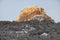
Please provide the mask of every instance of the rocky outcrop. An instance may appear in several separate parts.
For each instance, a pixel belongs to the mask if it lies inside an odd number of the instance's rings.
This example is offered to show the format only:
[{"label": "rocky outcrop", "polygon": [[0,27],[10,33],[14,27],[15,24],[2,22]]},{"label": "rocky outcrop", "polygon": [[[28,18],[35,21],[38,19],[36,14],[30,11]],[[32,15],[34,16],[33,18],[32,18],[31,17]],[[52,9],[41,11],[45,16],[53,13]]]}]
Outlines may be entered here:
[{"label": "rocky outcrop", "polygon": [[54,23],[55,21],[50,17],[46,14],[42,15],[38,15],[34,16],[30,19],[27,19],[29,20],[27,21],[32,20],[44,21],[44,20]]}]

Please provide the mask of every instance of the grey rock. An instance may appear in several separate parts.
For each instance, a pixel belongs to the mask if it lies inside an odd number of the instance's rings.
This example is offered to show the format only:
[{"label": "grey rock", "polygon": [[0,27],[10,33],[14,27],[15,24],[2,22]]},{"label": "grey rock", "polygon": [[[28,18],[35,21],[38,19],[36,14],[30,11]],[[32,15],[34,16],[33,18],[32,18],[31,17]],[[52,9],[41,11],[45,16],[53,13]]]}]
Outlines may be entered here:
[{"label": "grey rock", "polygon": [[60,21],[59,23],[55,23],[54,20],[53,22],[51,18],[50,20],[52,21],[49,21],[45,19],[42,21],[36,20],[32,20],[28,21],[18,22],[18,23],[14,21],[13,22],[7,21],[0,21],[0,40],[60,40]]}]

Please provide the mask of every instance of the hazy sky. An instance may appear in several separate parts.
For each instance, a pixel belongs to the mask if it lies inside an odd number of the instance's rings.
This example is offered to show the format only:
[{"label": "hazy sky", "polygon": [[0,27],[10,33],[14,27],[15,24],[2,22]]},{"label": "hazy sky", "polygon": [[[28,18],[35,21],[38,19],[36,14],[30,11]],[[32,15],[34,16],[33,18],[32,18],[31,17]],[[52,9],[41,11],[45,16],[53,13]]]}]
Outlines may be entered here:
[{"label": "hazy sky", "polygon": [[11,21],[15,20],[18,15],[19,15],[19,13],[23,8],[31,6],[40,6],[45,9],[47,15],[48,14],[50,16],[57,22],[59,21],[60,23],[60,0],[0,0],[0,20],[6,20]]}]

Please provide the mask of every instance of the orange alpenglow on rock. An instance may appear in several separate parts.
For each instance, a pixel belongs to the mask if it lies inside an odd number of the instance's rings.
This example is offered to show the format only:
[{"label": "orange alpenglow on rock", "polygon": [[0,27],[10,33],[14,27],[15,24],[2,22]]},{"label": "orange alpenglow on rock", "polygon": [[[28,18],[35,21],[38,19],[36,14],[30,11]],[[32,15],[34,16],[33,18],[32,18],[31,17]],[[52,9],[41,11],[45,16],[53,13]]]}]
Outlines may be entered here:
[{"label": "orange alpenglow on rock", "polygon": [[33,6],[31,7],[25,8],[21,11],[19,15],[16,19],[16,22],[27,21],[29,21],[33,16],[40,15],[44,15],[45,13],[43,8],[37,6]]}]

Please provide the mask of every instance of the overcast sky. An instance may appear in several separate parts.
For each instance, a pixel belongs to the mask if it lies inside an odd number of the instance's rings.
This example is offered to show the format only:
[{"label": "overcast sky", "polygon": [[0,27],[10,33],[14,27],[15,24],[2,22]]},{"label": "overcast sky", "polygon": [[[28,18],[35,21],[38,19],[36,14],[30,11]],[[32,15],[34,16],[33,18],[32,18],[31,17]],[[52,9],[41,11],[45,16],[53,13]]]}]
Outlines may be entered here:
[{"label": "overcast sky", "polygon": [[45,9],[46,14],[52,17],[56,22],[60,22],[60,0],[0,0],[0,20],[6,20],[11,21],[15,20],[18,15],[19,15],[19,13],[23,8],[31,6],[40,6]]}]

